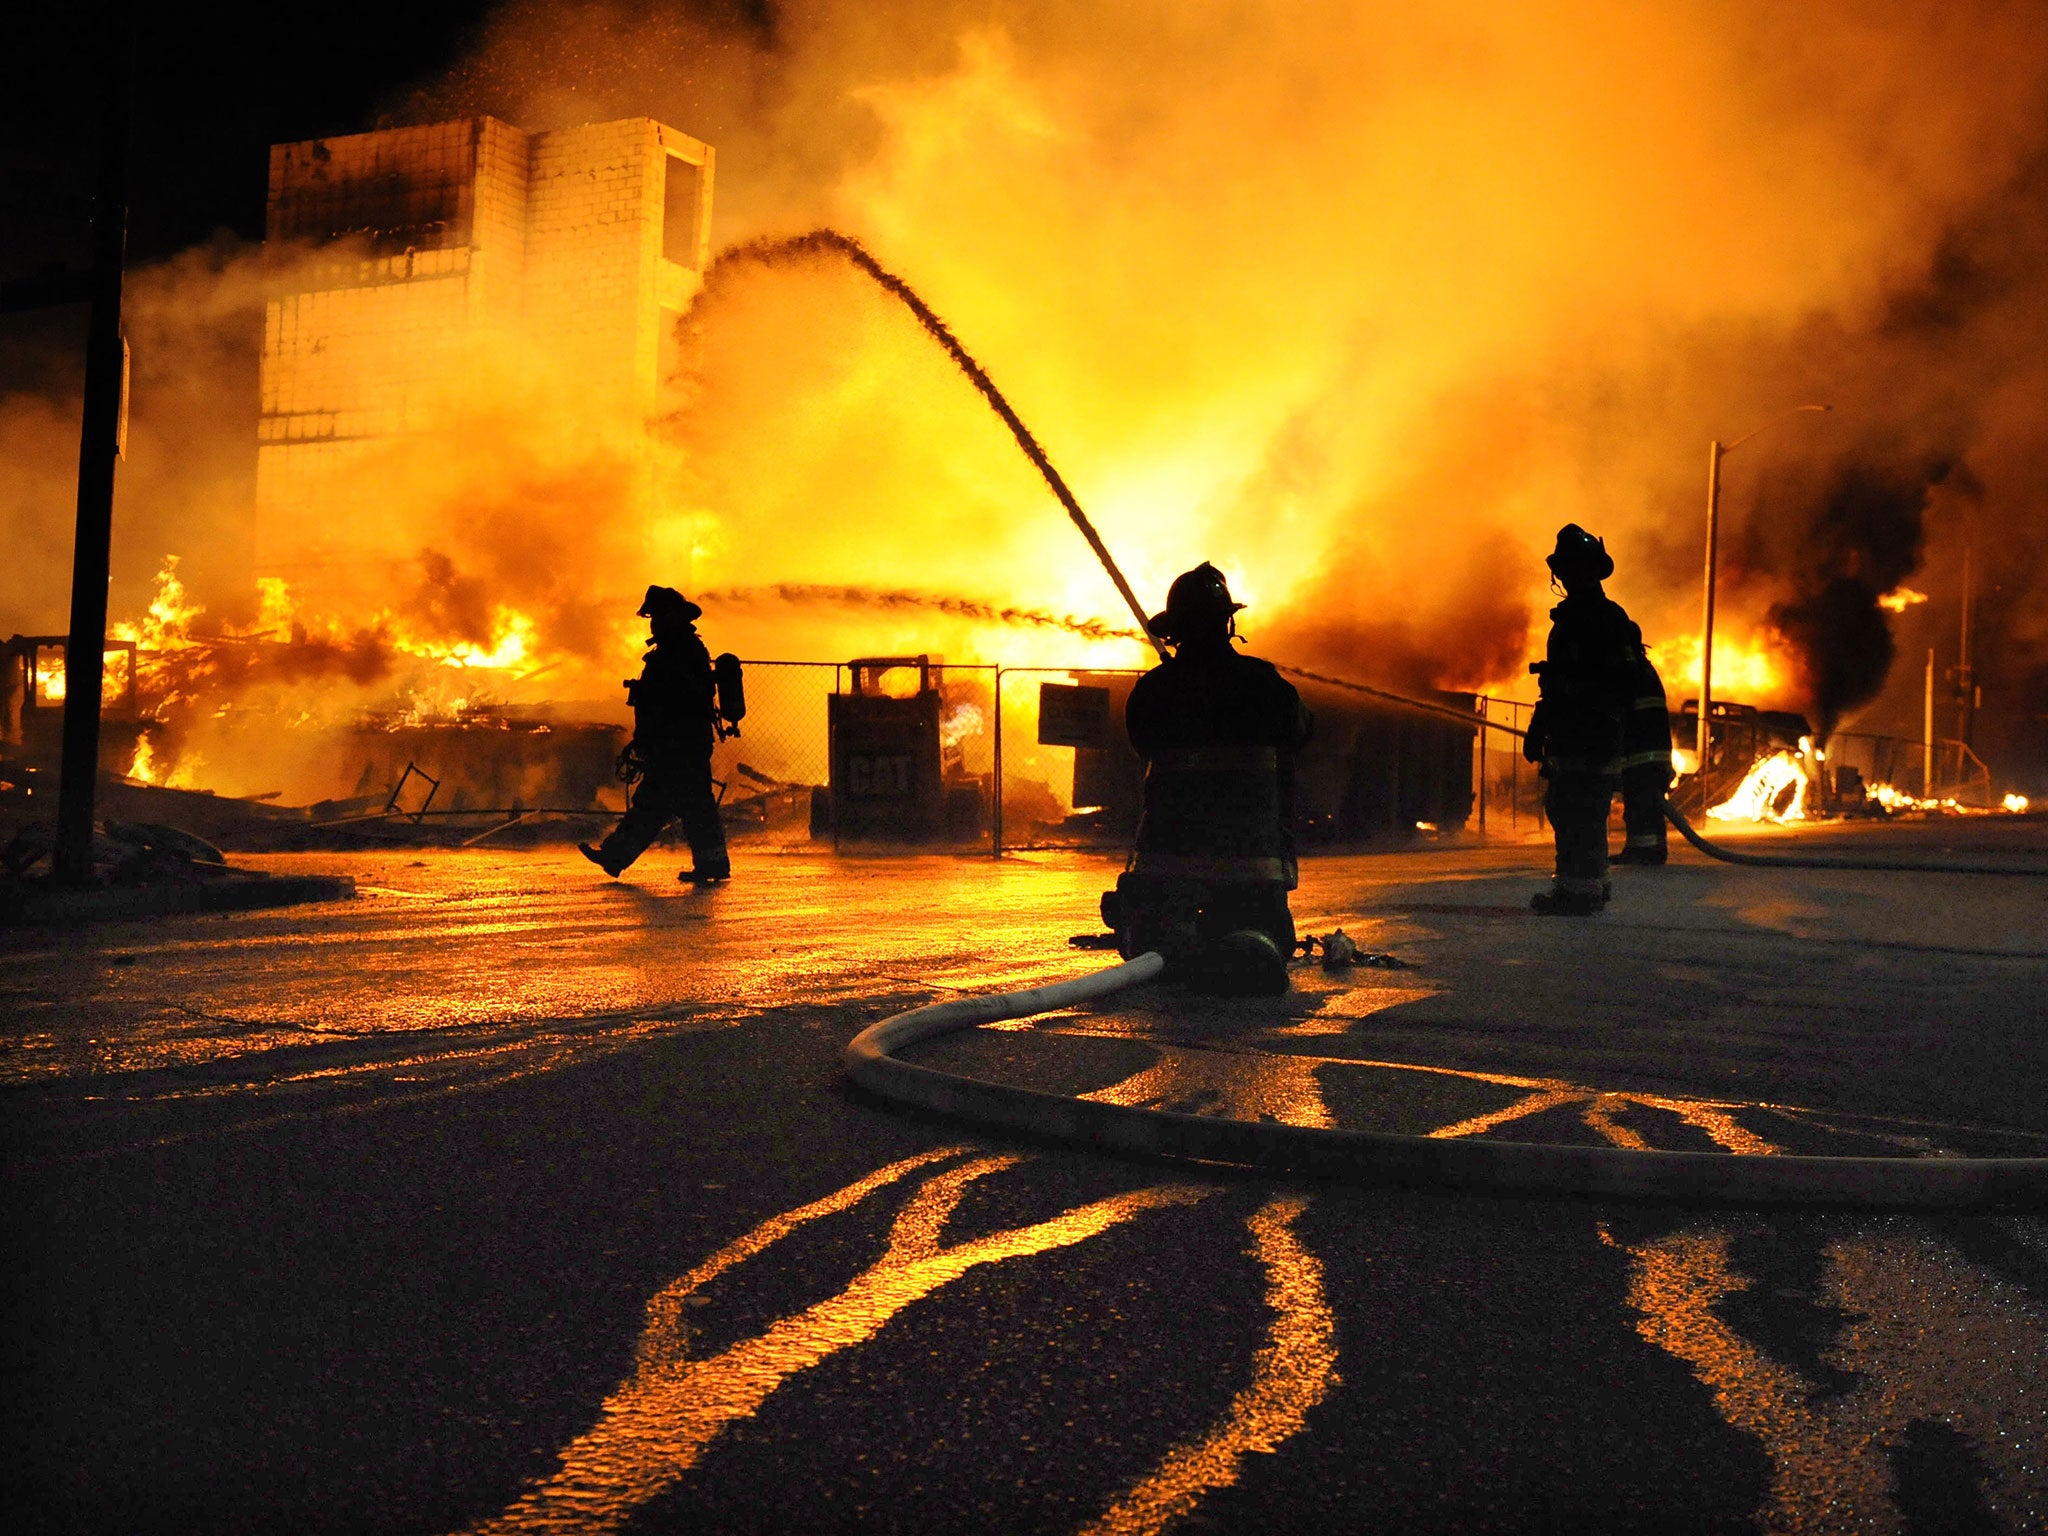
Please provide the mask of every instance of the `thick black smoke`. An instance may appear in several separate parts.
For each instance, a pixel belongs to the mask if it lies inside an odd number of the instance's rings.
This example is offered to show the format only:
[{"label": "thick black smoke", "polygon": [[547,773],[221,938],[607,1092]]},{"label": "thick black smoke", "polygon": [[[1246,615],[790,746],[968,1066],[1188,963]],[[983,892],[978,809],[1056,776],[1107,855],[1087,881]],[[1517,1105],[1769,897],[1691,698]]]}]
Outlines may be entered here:
[{"label": "thick black smoke", "polygon": [[1802,662],[1817,727],[1826,736],[1846,712],[1875,698],[1885,683],[1896,648],[1879,597],[1900,585],[1920,564],[1927,496],[1926,481],[1892,476],[1864,467],[1846,470],[1816,511],[1796,554],[1795,595],[1772,608],[1769,621],[1796,647]]}]

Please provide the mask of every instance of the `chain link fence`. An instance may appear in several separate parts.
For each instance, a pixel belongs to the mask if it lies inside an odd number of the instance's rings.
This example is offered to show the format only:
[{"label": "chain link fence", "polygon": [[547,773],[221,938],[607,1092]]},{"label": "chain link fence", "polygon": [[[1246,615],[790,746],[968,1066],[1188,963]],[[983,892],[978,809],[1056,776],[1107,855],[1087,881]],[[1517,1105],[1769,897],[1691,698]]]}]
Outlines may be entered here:
[{"label": "chain link fence", "polygon": [[1476,769],[1475,811],[1477,830],[1484,835],[1515,837],[1548,829],[1543,807],[1543,784],[1534,765],[1524,760],[1522,737],[1512,732],[1526,731],[1534,704],[1482,695],[1477,700],[1476,714],[1482,723],[1503,728],[1478,730],[1474,746]]},{"label": "chain link fence", "polygon": [[[1142,806],[1144,767],[1125,735],[1124,706],[1141,670],[943,664],[903,656],[851,662],[745,661],[748,712],[740,734],[719,744],[712,760],[730,836],[772,847],[900,842],[992,853],[1030,848],[1117,849],[1130,845]],[[1298,777],[1298,806],[1305,841],[1344,843],[1431,836],[1468,828],[1483,835],[1517,837],[1545,831],[1541,782],[1509,729],[1525,730],[1533,705],[1509,699],[1445,694],[1450,717],[1311,690],[1322,724]],[[1470,727],[1454,717],[1470,707]]]}]

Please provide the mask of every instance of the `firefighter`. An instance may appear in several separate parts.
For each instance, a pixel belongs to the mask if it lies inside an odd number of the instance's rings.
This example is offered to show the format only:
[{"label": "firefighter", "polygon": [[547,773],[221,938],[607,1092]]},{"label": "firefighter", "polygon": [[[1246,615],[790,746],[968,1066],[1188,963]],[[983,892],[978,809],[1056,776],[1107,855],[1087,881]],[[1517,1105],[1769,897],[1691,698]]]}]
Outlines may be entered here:
[{"label": "firefighter", "polygon": [[677,878],[701,886],[730,878],[730,864],[710,770],[715,734],[716,689],[711,657],[693,625],[703,610],[672,588],[650,585],[638,613],[649,620],[650,646],[641,677],[625,684],[635,719],[634,734],[621,756],[621,777],[639,776],[630,808],[602,845],[578,844],[583,854],[615,878],[633,863],[673,818],[681,820],[693,854],[693,867]]},{"label": "firefighter", "polygon": [[1130,741],[1147,765],[1142,817],[1132,866],[1103,904],[1126,957],[1158,949],[1182,978],[1213,991],[1275,994],[1287,988],[1287,964],[1296,942],[1287,893],[1298,883],[1292,840],[1292,759],[1309,738],[1312,721],[1297,692],[1270,664],[1234,650],[1236,604],[1221,572],[1206,562],[1173,581],[1164,610],[1148,626],[1173,654],[1134,686],[1125,711]]},{"label": "firefighter", "polygon": [[1600,912],[1609,896],[1607,823],[1624,756],[1624,725],[1631,709],[1642,646],[1640,631],[1620,606],[1605,596],[1601,584],[1614,568],[1603,541],[1573,523],[1562,528],[1546,563],[1566,596],[1551,612],[1552,624],[1544,661],[1531,667],[1540,677],[1540,696],[1523,746],[1526,758],[1540,764],[1556,847],[1554,886],[1532,898],[1531,907],[1539,914],[1585,916]]},{"label": "firefighter", "polygon": [[1624,731],[1621,783],[1626,839],[1624,848],[1613,862],[1633,865],[1662,866],[1668,861],[1668,850],[1664,805],[1673,777],[1671,729],[1667,698],[1661,677],[1645,651],[1640,648],[1633,667],[1634,685]]}]

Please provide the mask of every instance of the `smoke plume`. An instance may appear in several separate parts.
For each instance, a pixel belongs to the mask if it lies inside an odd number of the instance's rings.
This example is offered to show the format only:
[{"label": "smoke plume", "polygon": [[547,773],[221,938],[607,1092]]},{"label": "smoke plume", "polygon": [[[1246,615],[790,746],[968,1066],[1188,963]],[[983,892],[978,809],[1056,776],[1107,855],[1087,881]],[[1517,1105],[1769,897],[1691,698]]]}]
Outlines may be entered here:
[{"label": "smoke plume", "polygon": [[[1820,720],[1917,733],[1919,671],[1890,657],[1956,653],[1964,550],[1974,542],[1980,750],[2004,773],[2048,774],[2048,189],[2048,29],[2037,6],[1988,0],[1496,4],[1482,0],[1248,8],[1221,0],[797,0],[761,6],[519,0],[496,13],[461,66],[383,111],[416,122],[490,111],[532,129],[646,113],[718,147],[715,245],[842,228],[929,299],[1049,453],[1146,603],[1203,558],[1229,572],[1253,650],[1365,681],[1523,691],[1551,601],[1540,556],[1566,520],[1603,533],[1619,567],[1609,586],[1659,646],[1677,699],[1698,620],[1707,448],[1772,423],[1726,458],[1717,672],[1756,704],[1810,709]],[[516,612],[565,664],[550,686],[607,690],[637,648],[633,601],[652,578],[704,589],[974,593],[989,605],[1124,628],[1118,596],[1009,433],[915,320],[855,271],[812,264],[735,271],[687,327],[661,423],[626,421],[544,358],[491,359],[473,396],[445,402],[441,435],[362,469],[392,552],[344,618],[493,650]],[[175,380],[137,388],[137,441],[123,479],[117,611],[170,549],[224,613],[246,492],[248,370],[218,338],[248,335],[246,253],[214,251],[152,275]],[[1022,663],[1144,663],[1141,645],[917,606],[750,599],[714,613],[716,649],[821,657],[910,649]],[[0,398],[9,532],[47,566],[68,513],[61,388]],[[651,548],[608,527],[617,476],[646,451],[662,455],[667,515]],[[1932,600],[1894,616],[1876,600],[1907,577]],[[36,594],[10,586],[6,613],[24,625]]]}]

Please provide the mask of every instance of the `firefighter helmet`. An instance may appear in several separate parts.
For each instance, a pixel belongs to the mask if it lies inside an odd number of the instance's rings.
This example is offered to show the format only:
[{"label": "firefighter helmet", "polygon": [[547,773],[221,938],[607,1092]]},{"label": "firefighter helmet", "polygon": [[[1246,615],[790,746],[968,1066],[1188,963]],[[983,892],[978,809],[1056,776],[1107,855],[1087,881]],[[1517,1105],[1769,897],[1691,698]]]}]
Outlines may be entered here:
[{"label": "firefighter helmet", "polygon": [[1559,530],[1555,548],[1545,561],[1554,575],[1565,580],[1580,578],[1596,581],[1604,580],[1613,573],[1614,564],[1601,539],[1572,522]]},{"label": "firefighter helmet", "polygon": [[1245,606],[1232,600],[1223,572],[1206,562],[1176,578],[1170,587],[1164,612],[1152,616],[1147,622],[1151,633],[1163,641],[1178,642],[1199,636],[1206,631],[1222,636],[1231,632],[1233,615]]},{"label": "firefighter helmet", "polygon": [[674,588],[650,584],[637,614],[655,623],[663,624],[676,623],[687,624],[692,623],[704,612],[699,606],[691,602]]}]

